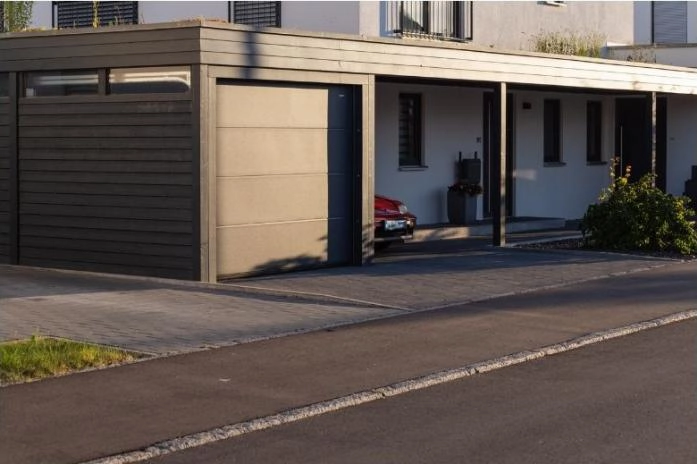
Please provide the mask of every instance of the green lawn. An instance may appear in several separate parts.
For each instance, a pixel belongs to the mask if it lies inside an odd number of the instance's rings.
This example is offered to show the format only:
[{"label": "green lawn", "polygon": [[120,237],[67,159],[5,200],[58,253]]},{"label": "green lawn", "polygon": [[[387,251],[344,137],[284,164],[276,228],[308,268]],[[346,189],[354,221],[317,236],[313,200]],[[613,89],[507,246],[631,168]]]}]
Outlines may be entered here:
[{"label": "green lawn", "polygon": [[44,378],[90,368],[100,367],[132,361],[138,358],[138,355],[118,349],[34,335],[27,340],[0,343],[0,384],[6,384]]}]

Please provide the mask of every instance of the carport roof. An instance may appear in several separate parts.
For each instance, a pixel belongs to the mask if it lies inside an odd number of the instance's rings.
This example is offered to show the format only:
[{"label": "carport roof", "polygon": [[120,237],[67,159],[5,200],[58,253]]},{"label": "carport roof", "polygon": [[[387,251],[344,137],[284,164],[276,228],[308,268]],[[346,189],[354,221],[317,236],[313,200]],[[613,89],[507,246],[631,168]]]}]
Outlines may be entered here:
[{"label": "carport roof", "polygon": [[619,91],[697,94],[697,70],[680,67],[528,52],[496,50],[468,44],[385,38],[368,38],[351,35],[293,31],[271,28],[259,30],[244,26],[204,20],[193,20],[184,22],[22,33],[0,34],[0,71],[27,71],[34,70],[196,64],[226,67],[241,67],[250,70],[247,77],[254,78],[254,69],[271,69],[475,82],[506,82],[511,84]]}]

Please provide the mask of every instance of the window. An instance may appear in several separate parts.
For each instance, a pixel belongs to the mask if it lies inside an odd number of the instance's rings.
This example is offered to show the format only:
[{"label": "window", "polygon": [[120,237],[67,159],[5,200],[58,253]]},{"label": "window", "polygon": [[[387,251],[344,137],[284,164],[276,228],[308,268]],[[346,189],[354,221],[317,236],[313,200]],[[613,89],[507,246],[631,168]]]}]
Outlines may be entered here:
[{"label": "window", "polygon": [[191,74],[189,66],[180,66],[176,67],[160,67],[126,68],[110,69],[108,77],[108,92],[111,94],[131,94],[154,93],[182,93],[190,90],[191,82]]},{"label": "window", "polygon": [[87,95],[98,94],[98,72],[95,70],[81,70],[77,71],[66,71],[32,72],[25,74],[24,97],[30,97],[58,96],[79,95]]},{"label": "window", "polygon": [[53,27],[62,28],[87,27],[129,24],[138,24],[138,1],[55,1],[53,4]]},{"label": "window", "polygon": [[561,113],[560,100],[556,99],[544,99],[544,163],[556,163],[561,162]]},{"label": "window", "polygon": [[422,130],[421,95],[417,94],[399,94],[399,167],[411,166],[414,167],[423,166],[422,151]]},{"label": "window", "polygon": [[473,2],[469,1],[392,1],[386,3],[386,16],[387,30],[397,35],[406,36],[425,37],[433,39],[450,40],[472,40],[472,15]]},{"label": "window", "polygon": [[592,163],[598,163],[602,161],[601,148],[602,150],[602,105],[600,101],[587,101],[587,162]]},{"label": "window", "polygon": [[5,30],[7,29],[6,24],[4,12],[4,1],[0,2],[0,33],[4,32],[8,32]]},{"label": "window", "polygon": [[281,1],[233,1],[233,23],[242,24],[257,27],[281,27]]},{"label": "window", "polygon": [[9,75],[6,73],[0,73],[0,97],[7,97],[9,94]]}]

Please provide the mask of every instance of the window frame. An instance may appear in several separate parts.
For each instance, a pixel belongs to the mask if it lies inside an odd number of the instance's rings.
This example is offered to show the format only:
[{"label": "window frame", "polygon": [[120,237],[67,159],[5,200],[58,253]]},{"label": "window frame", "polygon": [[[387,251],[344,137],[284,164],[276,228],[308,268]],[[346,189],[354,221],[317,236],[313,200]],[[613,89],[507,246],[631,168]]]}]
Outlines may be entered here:
[{"label": "window frame", "polygon": [[[228,1],[228,21],[235,24],[241,24],[259,28],[260,27],[281,27],[282,1]],[[237,10],[237,6],[242,4],[246,5],[247,7],[262,4],[268,4],[269,8],[272,3],[275,10],[275,16],[273,25],[269,23],[259,24],[260,20],[253,21],[247,18],[246,22],[239,22],[237,18],[240,13]]]},{"label": "window frame", "polygon": [[603,116],[602,101],[598,100],[588,100],[586,106],[586,160],[588,164],[603,163],[602,150],[602,140]]},{"label": "window frame", "polygon": [[544,99],[543,108],[543,160],[545,164],[553,165],[562,163],[562,108],[560,99]]},{"label": "window frame", "polygon": [[[418,93],[400,93],[398,100],[398,162],[399,168],[425,168],[423,152],[423,107],[422,94]],[[405,137],[406,142],[402,143]]]}]

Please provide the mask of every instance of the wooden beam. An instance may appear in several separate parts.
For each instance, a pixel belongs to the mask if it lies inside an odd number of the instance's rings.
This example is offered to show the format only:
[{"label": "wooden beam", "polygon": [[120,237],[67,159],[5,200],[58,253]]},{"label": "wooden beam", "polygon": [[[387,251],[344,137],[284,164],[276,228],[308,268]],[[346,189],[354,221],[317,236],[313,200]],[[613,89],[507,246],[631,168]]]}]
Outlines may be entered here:
[{"label": "wooden beam", "polygon": [[492,160],[492,168],[494,171],[495,181],[491,187],[493,193],[492,198],[493,242],[494,246],[504,246],[506,241],[505,233],[506,225],[506,153],[507,87],[507,83],[503,82],[495,85],[494,90],[494,103],[492,123],[493,142],[495,147],[492,151],[495,155]]},{"label": "wooden beam", "polygon": [[651,169],[650,171],[653,176],[652,184],[655,188],[656,182],[657,150],[657,133],[656,129],[657,125],[657,99],[656,92],[649,92],[646,96],[647,113],[648,117],[646,118],[647,130],[646,132],[649,137],[649,145],[648,143]]}]

